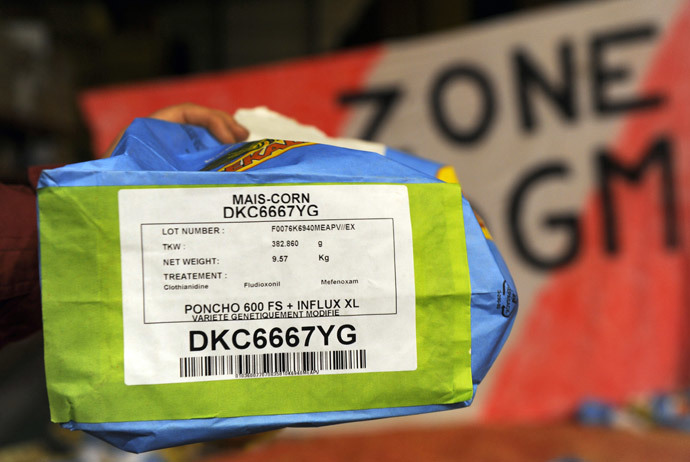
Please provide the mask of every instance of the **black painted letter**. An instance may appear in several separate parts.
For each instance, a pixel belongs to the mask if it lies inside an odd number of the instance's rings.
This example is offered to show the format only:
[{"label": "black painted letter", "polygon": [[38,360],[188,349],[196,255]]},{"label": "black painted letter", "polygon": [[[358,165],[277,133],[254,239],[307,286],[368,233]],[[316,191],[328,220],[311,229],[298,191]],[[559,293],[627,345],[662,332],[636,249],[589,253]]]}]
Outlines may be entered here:
[{"label": "black painted letter", "polygon": [[[618,251],[617,239],[618,235],[618,229],[611,185],[612,179],[616,176],[621,177],[630,183],[639,183],[642,179],[644,173],[656,163],[661,170],[661,192],[663,200],[663,211],[665,227],[665,245],[671,248],[677,246],[679,241],[677,225],[671,149],[670,141],[663,136],[653,142],[647,154],[637,165],[627,166],[622,164],[606,152],[601,152],[598,157],[599,171],[599,183],[603,205],[602,208],[604,228],[604,236],[605,250],[612,254]],[[659,217],[649,217],[651,221]]]},{"label": "black painted letter", "polygon": [[578,219],[574,214],[567,214],[548,216],[544,221],[545,226],[549,228],[565,228],[570,235],[569,244],[562,254],[548,258],[537,255],[527,246],[520,223],[520,217],[526,194],[540,181],[568,176],[569,171],[563,163],[550,163],[535,169],[526,176],[517,186],[511,200],[509,214],[509,225],[518,253],[529,263],[537,268],[546,270],[562,266],[573,260],[578,253],[580,242],[580,233]]},{"label": "black painted letter", "polygon": [[[458,65],[443,71],[434,84],[432,90],[431,101],[433,118],[441,133],[452,141],[461,144],[470,144],[480,141],[488,131],[493,121],[496,111],[496,103],[493,89],[488,77],[477,68],[466,65]],[[461,81],[465,81],[475,87],[479,93],[482,107],[478,120],[470,127],[460,127],[452,126],[448,119],[447,110],[448,102],[445,93],[449,85]]]},{"label": "black painted letter", "polygon": [[514,52],[513,57],[515,68],[518,102],[518,107],[521,125],[525,131],[530,132],[535,129],[535,123],[534,110],[532,102],[534,91],[538,88],[558,110],[563,119],[571,122],[575,120],[577,114],[574,63],[574,55],[572,43],[564,41],[559,48],[559,57],[560,77],[558,82],[548,82],[543,73],[524,50],[519,49]]},{"label": "black painted letter", "polygon": [[632,95],[626,97],[612,98],[608,93],[609,88],[613,83],[624,81],[630,78],[630,68],[621,66],[607,66],[604,62],[605,52],[613,46],[618,46],[641,40],[645,41],[654,38],[658,32],[653,25],[642,25],[636,27],[595,35],[590,43],[590,70],[592,74],[592,94],[594,107],[600,114],[614,114],[629,111],[652,108],[659,105],[664,101],[664,96],[657,94],[643,97]]},{"label": "black painted letter", "polygon": [[393,108],[402,94],[402,91],[396,87],[383,89],[369,90],[364,92],[350,93],[344,93],[339,96],[339,103],[345,105],[357,104],[370,102],[375,103],[377,108],[368,122],[360,138],[366,140],[374,140],[384,122],[390,114]]}]

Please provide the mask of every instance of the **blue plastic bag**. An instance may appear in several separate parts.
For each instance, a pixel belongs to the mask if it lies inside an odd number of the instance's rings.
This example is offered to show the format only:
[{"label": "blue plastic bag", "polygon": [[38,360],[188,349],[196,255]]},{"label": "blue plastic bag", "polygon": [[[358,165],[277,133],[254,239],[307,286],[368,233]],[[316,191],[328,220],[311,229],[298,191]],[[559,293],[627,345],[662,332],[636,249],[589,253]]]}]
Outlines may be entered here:
[{"label": "blue plastic bag", "polygon": [[[152,119],[137,119],[128,129],[110,158],[76,164],[43,173],[38,188],[82,186],[181,185],[218,184],[218,176],[210,171],[228,171],[234,184],[341,183],[389,183],[402,184],[439,182],[437,174],[443,165],[390,149],[383,155],[310,143],[298,143],[278,155],[248,156],[247,151],[256,152],[256,146],[269,145],[276,140],[261,141],[235,145],[221,145],[203,128],[174,124]],[[292,426],[317,426],[462,408],[471,404],[472,399],[457,403],[368,409],[234,417],[89,423],[74,420],[62,423],[66,428],[85,431],[126,451],[139,452],[197,442],[250,434]],[[507,338],[516,315],[518,304],[516,288],[496,245],[475,215],[468,201],[462,199],[465,238],[471,289],[471,369],[474,392],[484,378]],[[329,156],[321,155],[328,148]]]}]

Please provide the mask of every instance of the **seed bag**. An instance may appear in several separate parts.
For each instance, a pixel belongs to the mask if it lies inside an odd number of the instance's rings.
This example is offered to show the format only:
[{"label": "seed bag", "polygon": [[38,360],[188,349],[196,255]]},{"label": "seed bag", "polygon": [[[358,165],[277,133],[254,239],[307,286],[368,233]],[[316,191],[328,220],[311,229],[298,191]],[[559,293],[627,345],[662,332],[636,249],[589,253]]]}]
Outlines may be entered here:
[{"label": "seed bag", "polygon": [[86,431],[122,449],[135,452],[249,434],[291,426],[317,426],[467,407],[508,335],[517,310],[517,296],[512,279],[488,232],[481,226],[457,184],[440,181],[453,176],[450,168],[389,149],[377,153],[322,143],[271,139],[222,146],[202,128],[148,119],[135,119],[110,158],[44,171],[39,182],[38,201],[46,373],[52,420],[68,428]]}]

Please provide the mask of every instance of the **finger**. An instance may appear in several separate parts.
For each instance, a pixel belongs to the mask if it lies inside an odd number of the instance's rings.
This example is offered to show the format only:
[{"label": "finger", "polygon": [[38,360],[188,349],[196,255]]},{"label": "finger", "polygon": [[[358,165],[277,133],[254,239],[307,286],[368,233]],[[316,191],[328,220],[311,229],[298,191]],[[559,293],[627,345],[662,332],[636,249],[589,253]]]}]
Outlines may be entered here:
[{"label": "finger", "polygon": [[246,139],[249,134],[247,129],[240,124],[231,116],[223,111],[212,109],[191,103],[186,103],[169,107],[155,112],[152,117],[179,123],[184,123],[201,126],[209,130],[213,136],[217,138],[221,143],[232,143]]},{"label": "finger", "polygon": [[125,132],[125,129],[122,129],[111,143],[107,149],[101,156],[103,158],[110,157],[112,154],[115,148],[122,138]]},{"label": "finger", "polygon": [[190,103],[184,103],[166,107],[158,110],[156,110],[147,117],[176,123],[185,123],[185,113],[197,105]]},{"label": "finger", "polygon": [[216,110],[208,110],[208,111],[193,109],[186,113],[186,117],[187,123],[204,126],[209,130],[212,135],[222,143],[232,143],[244,140],[248,137],[248,131],[225,112]]},{"label": "finger", "polygon": [[248,129],[235,120],[236,119],[229,114],[223,111],[217,111],[219,116],[221,117],[225,124],[230,130],[233,134],[236,141],[242,141],[247,139],[249,135]]}]

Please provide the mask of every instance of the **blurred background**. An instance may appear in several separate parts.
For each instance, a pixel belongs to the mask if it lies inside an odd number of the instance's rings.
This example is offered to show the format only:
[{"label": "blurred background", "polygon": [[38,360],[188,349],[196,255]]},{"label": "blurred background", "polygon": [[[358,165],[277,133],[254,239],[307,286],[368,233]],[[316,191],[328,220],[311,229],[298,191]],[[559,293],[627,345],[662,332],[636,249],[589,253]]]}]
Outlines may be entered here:
[{"label": "blurred background", "polygon": [[77,106],[78,96],[84,90],[104,86],[234,69],[315,55],[453,28],[473,22],[557,2],[545,0],[521,0],[490,2],[432,0],[427,2],[411,0],[393,1],[350,0],[180,1],[37,1],[31,3],[9,0],[0,5],[0,169],[0,179],[9,180],[21,177],[26,166],[41,163],[72,161],[92,157],[84,117]]},{"label": "blurred background", "polygon": [[252,438],[131,456],[81,434],[67,434],[49,423],[43,385],[41,339],[34,337],[0,350],[0,460],[480,460],[533,461],[690,460],[688,401],[688,251],[690,204],[690,60],[690,2],[679,0],[649,1],[254,0],[136,1],[4,1],[0,5],[0,182],[22,183],[28,166],[95,159],[128,122],[167,105],[189,101],[233,112],[240,107],[266,106],[333,135],[371,139],[454,166],[467,197],[484,218],[516,281],[521,306],[513,332],[470,408],[446,413],[316,429],[292,429]]}]

